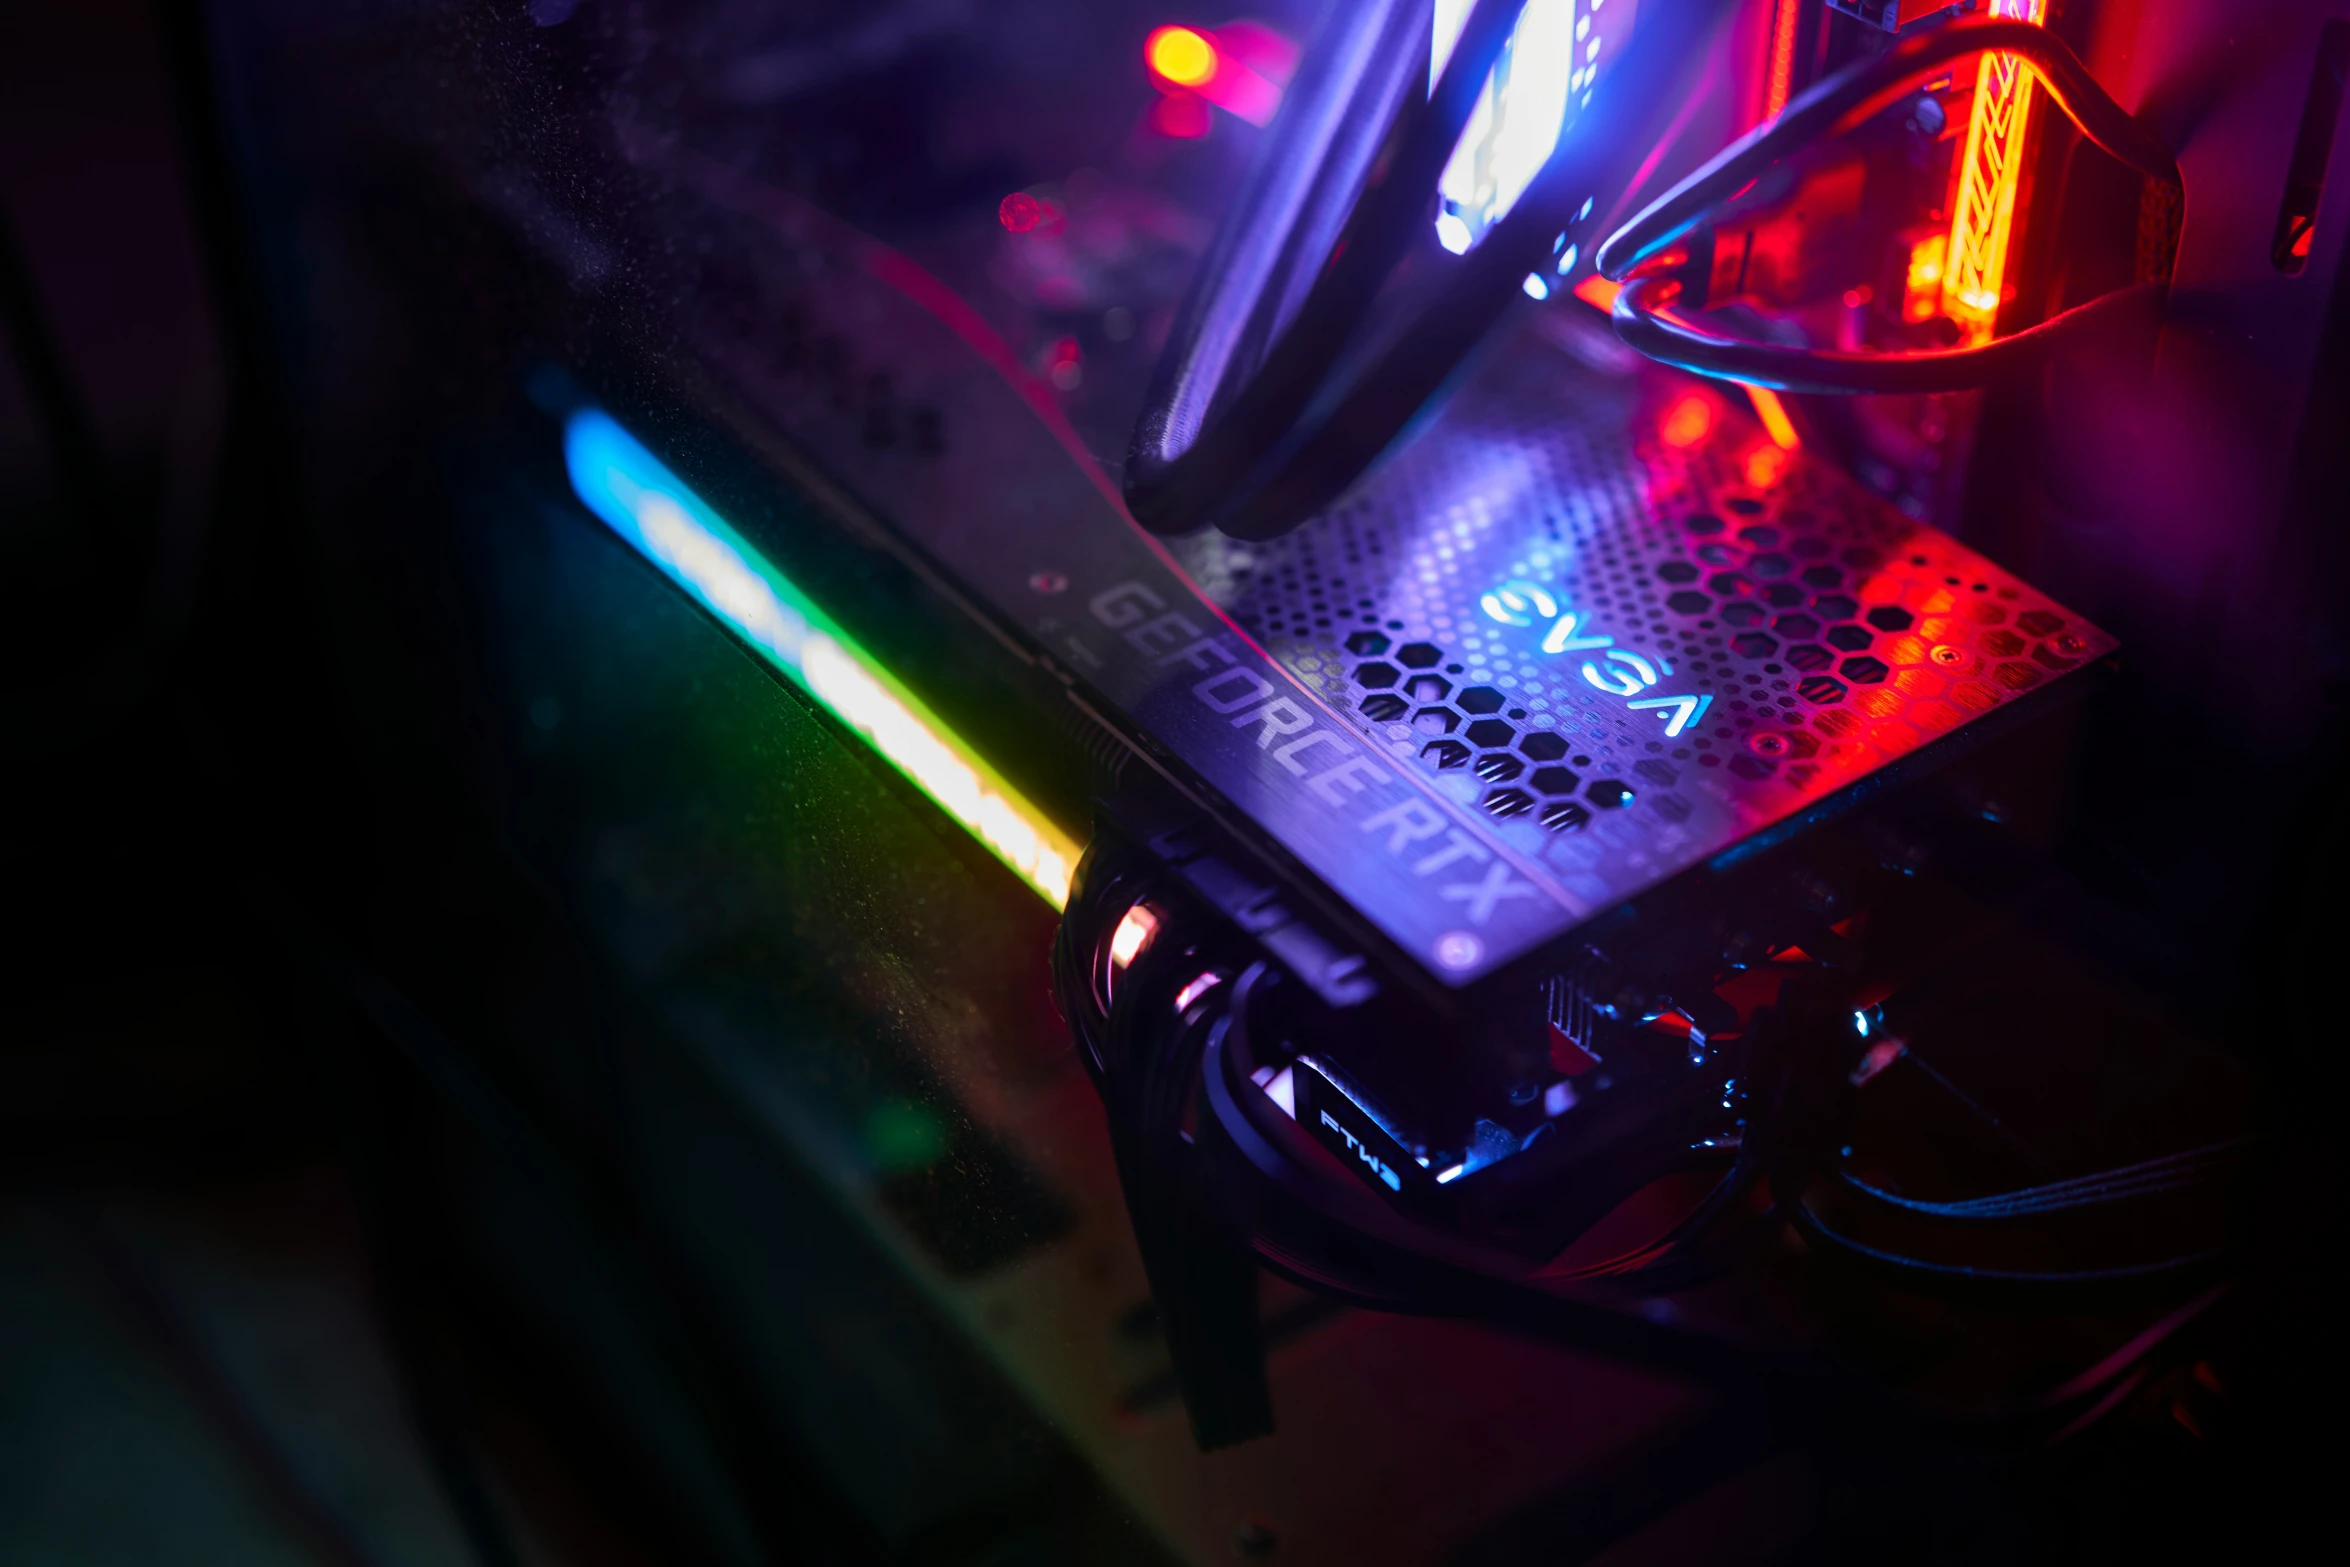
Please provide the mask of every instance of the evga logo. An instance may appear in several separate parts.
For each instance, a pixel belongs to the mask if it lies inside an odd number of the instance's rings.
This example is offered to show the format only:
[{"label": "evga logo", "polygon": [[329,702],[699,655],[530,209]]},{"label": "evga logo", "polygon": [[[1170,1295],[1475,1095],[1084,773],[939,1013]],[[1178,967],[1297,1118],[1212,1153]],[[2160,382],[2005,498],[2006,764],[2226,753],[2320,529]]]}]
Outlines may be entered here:
[{"label": "evga logo", "polygon": [[1511,579],[1483,595],[1479,603],[1487,617],[1503,625],[1524,628],[1546,624],[1539,651],[1554,656],[1585,650],[1596,655],[1581,662],[1580,676],[1593,689],[1625,700],[1627,709],[1655,712],[1666,721],[1665,737],[1676,738],[1699,722],[1713,701],[1710,694],[1644,696],[1674,671],[1667,661],[1614,645],[1613,636],[1594,633],[1580,612],[1563,607],[1547,589],[1524,579]]},{"label": "evga logo", "polygon": [[1346,1128],[1336,1121],[1326,1109],[1318,1112],[1321,1123],[1337,1133],[1346,1143],[1351,1151],[1391,1190],[1400,1191],[1400,1178],[1390,1166],[1367,1148]]}]

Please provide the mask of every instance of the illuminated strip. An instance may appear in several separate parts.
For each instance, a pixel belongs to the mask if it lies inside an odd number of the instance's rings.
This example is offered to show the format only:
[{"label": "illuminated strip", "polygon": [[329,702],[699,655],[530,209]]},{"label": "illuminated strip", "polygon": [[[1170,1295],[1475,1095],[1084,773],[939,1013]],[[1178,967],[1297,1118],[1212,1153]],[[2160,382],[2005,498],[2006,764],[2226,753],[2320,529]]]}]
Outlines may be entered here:
[{"label": "illuminated strip", "polygon": [[565,430],[565,461],[574,490],[592,512],[853,731],[1058,910],[1066,901],[1079,847],[1012,789],[634,438],[600,410],[584,409],[571,415]]},{"label": "illuminated strip", "polygon": [[[1965,145],[1954,181],[1950,235],[1942,286],[1943,308],[1973,343],[1990,337],[2001,300],[2034,83],[2029,67],[2015,55],[1988,53],[1981,58]],[[1991,15],[2040,24],[2044,19],[2047,0],[1992,0]]]},{"label": "illuminated strip", "polygon": [[1769,56],[1762,118],[1766,121],[1774,118],[1785,108],[1791,93],[1800,9],[1806,0],[1777,0]]},{"label": "illuminated strip", "polygon": [[1621,291],[1623,285],[1601,277],[1596,273],[1590,273],[1574,285],[1573,292],[1576,297],[1605,313],[1611,311],[1616,297]]},{"label": "illuminated strip", "polygon": [[1776,446],[1783,450],[1795,450],[1801,446],[1799,434],[1783,402],[1776,392],[1768,388],[1746,385],[1745,389],[1759,420]]}]

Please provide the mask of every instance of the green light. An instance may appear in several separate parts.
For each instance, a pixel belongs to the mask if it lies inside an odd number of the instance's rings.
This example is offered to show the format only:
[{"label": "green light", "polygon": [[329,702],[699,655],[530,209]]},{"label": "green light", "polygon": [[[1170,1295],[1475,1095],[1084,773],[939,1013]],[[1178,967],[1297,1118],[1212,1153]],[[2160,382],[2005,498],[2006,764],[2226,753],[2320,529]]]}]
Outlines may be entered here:
[{"label": "green light", "polygon": [[600,410],[583,409],[570,416],[565,429],[566,469],[581,500],[630,544],[855,732],[1057,909],[1063,908],[1080,847],[1011,788],[984,762],[634,438]]},{"label": "green light", "polygon": [[924,1105],[904,1100],[889,1100],[876,1107],[865,1120],[862,1137],[868,1153],[882,1170],[894,1174],[930,1165],[945,1153],[948,1141],[947,1130],[936,1113]]}]

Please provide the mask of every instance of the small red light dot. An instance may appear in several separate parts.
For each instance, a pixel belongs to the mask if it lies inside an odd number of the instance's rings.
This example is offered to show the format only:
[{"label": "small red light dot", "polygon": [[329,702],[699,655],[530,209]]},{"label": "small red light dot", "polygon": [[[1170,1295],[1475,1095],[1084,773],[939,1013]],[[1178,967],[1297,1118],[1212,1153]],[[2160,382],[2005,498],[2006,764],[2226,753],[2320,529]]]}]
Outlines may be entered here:
[{"label": "small red light dot", "polygon": [[1207,135],[1211,127],[1211,116],[1208,104],[1197,95],[1186,92],[1175,92],[1162,97],[1151,109],[1150,124],[1159,134],[1176,139],[1196,139]]},{"label": "small red light dot", "polygon": [[1031,232],[1043,222],[1047,209],[1043,202],[1026,192],[1015,192],[1003,198],[998,210],[999,221],[1006,230],[1016,234]]}]

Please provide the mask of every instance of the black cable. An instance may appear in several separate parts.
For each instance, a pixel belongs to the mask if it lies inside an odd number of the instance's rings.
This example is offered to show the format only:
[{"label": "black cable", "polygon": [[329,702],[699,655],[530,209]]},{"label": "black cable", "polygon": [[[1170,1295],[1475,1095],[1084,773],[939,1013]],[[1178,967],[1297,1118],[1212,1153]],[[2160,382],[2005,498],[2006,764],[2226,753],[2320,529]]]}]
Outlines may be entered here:
[{"label": "black cable", "polygon": [[[1385,283],[1415,242],[1429,251],[1435,186],[1523,0],[1478,0],[1431,97],[1405,92],[1384,121],[1367,118],[1363,103],[1319,93],[1284,109],[1258,180],[1224,230],[1178,323],[1136,433],[1127,468],[1126,497],[1134,517],[1156,533],[1184,532],[1212,524],[1232,537],[1264,540],[1287,531],[1344,491],[1421,412],[1520,293],[1526,276],[1548,271],[1557,239],[1633,150],[1698,56],[1682,13],[1711,12],[1715,0],[1664,0],[1635,27],[1624,53],[1604,69],[1550,159],[1508,212],[1463,258],[1442,260],[1441,279],[1418,305],[1395,304],[1400,322],[1371,321]],[[1351,116],[1358,140],[1383,125],[1364,188],[1329,260],[1257,367],[1246,363],[1241,350],[1264,339],[1240,323],[1279,325],[1291,294],[1274,286],[1322,263],[1301,245],[1248,269],[1247,237],[1259,229],[1304,233],[1311,211],[1300,195],[1293,213],[1260,192],[1270,169],[1317,160],[1336,174],[1353,166],[1352,140],[1323,119]],[[1357,28],[1392,18],[1393,7],[1369,7]],[[1364,350],[1365,328],[1393,328],[1386,340]]]},{"label": "black cable", "polygon": [[2012,55],[2028,62],[2047,94],[2093,143],[2150,179],[2175,185],[2181,180],[2175,159],[2164,144],[2109,96],[2065,43],[2045,28],[2012,19],[1957,22],[1901,41],[1881,56],[1848,68],[1806,90],[1783,114],[1725,149],[1604,241],[1596,261],[1602,277],[1625,283],[1610,312],[1618,335],[1645,355],[1684,369],[1787,391],[1826,393],[1928,392],[1962,389],[2039,364],[2149,309],[2162,298],[2162,287],[2148,284],[2102,296],[2007,338],[1966,348],[1873,354],[1787,347],[1709,334],[1661,315],[1677,288],[1668,274],[1639,271],[1779,161],[1823,138],[1841,133],[1893,103],[1954,58],[1981,51]]},{"label": "black cable", "polygon": [[1814,1205],[1813,1193],[1825,1180],[1833,1192],[1906,1226],[1905,1234],[1979,1238],[1988,1232],[2029,1237],[2032,1224],[2097,1213],[2110,1205],[2207,1189],[2247,1146],[2239,1140],[2215,1143],[2100,1172],[1973,1199],[1937,1203],[1908,1198],[1861,1180],[1846,1169],[1842,1119],[1850,1113],[1848,1088],[1841,1114],[1834,1107],[1835,1089],[1815,1080],[1808,1092],[1815,1116],[1783,1144],[1768,1176],[1778,1211],[1815,1252],[1852,1263],[1897,1287],[1942,1298],[2008,1305],[2031,1303],[2070,1307],[2143,1301],[2150,1291],[2173,1292],[2183,1283],[2216,1277],[2233,1254],[2224,1242],[2137,1261],[2087,1268],[2023,1268],[1983,1266],[1900,1250],[1853,1234]]},{"label": "black cable", "polygon": [[1759,1213],[1742,1212],[1771,1169],[1778,1136],[1775,1113],[1790,1077],[1786,1049],[1789,1021],[1777,1008],[1758,1012],[1746,1034],[1736,1076],[1746,1084],[1740,1142],[1727,1171],[1680,1220],[1648,1245],[1603,1262],[1561,1273],[1545,1273],[1544,1278],[1590,1281],[1647,1294],[1671,1293],[1720,1273],[1781,1233],[1785,1222],[1772,1206]]},{"label": "black cable", "polygon": [[[1208,947],[1225,933],[1180,902],[1154,902],[1159,924],[1116,976],[1098,1038],[1101,1090],[1117,1168],[1174,1373],[1197,1443],[1204,1452],[1271,1432],[1274,1422],[1258,1318],[1258,1270],[1253,1250],[1196,1191],[1197,1160],[1184,1126],[1215,1015],[1212,1008],[1175,1006],[1183,987],[1216,962]],[[1086,866],[1111,888],[1108,896],[1088,894],[1071,904],[1090,916],[1123,915],[1149,888],[1141,877],[1106,867],[1113,855],[1097,846]],[[1105,942],[1099,923],[1065,926],[1062,945],[1073,959],[1091,954]],[[1089,1021],[1095,1010],[1090,995],[1065,998],[1064,1008]],[[1075,963],[1062,965],[1064,996]]]},{"label": "black cable", "polygon": [[[1516,19],[1522,0],[1477,0],[1434,91],[1422,100],[1412,90],[1430,46],[1429,8],[1412,0],[1378,0],[1334,11],[1309,48],[1249,184],[1223,224],[1177,319],[1133,437],[1124,482],[1129,510],[1145,526],[1162,533],[1188,532],[1209,520],[1232,486],[1246,477],[1321,386],[1378,291],[1418,235],[1435,182]],[[1335,196],[1344,221],[1334,236],[1326,203]],[[1311,281],[1293,309],[1282,308],[1301,278]]]},{"label": "black cable", "polygon": [[[1768,1237],[1792,1221],[1817,1252],[1849,1258],[1910,1291],[2012,1304],[2022,1297],[2070,1307],[2130,1299],[2218,1271],[2222,1253],[2198,1253],[2124,1267],[2054,1272],[1984,1269],[1911,1258],[1848,1237],[1803,1203],[1796,1151],[1836,1135],[1804,1087],[1818,1065],[1799,1049],[1800,1019],[1756,1030],[1746,1136],[1730,1170],[1680,1224],[1649,1246],[1574,1272],[1543,1273],[1421,1224],[1348,1181],[1329,1182],[1282,1142],[1307,1135],[1270,1105],[1250,1101],[1245,1077],[1258,1065],[1246,1042],[1256,992],[1279,978],[1265,963],[1246,964],[1178,1018],[1171,1001],[1182,982],[1213,962],[1175,889],[1156,886],[1098,839],[1070,903],[1087,924],[1064,928],[1055,953],[1064,998],[1108,939],[1108,921],[1147,895],[1162,920],[1149,945],[1119,975],[1106,1016],[1089,1000],[1064,999],[1074,1029],[1099,1040],[1110,1119],[1146,1253],[1166,1253],[1169,1227],[1221,1203],[1206,1222],[1244,1230],[1260,1264],[1303,1287],[1371,1310],[1477,1320],[1582,1353],[1596,1353],[1701,1382],[1728,1398],[1758,1400],[1801,1424],[1848,1430],[1854,1420],[1923,1441],[1997,1446],[2064,1441],[2105,1417],[2147,1378],[2147,1361],[2226,1289],[2223,1281],[2177,1306],[2102,1360],[2042,1393],[1996,1409],[1956,1414],[1928,1409],[1832,1364],[1675,1326],[1590,1294],[1666,1292],[1701,1279],[1724,1237]],[[2226,1143],[1981,1202],[2061,1210],[2119,1188],[2153,1192],[2194,1178],[2233,1151]],[[1766,1173],[1777,1201],[1769,1210],[1735,1223]],[[1179,1271],[1154,1272],[1163,1311],[1185,1286]],[[1201,1103],[1197,1142],[1179,1133],[1194,1094]],[[1226,1156],[1239,1162],[1203,1183]],[[1235,1185],[1244,1169],[1265,1180]]]},{"label": "black cable", "polygon": [[1602,244],[1596,263],[1602,276],[1619,281],[1789,154],[1848,129],[1892,104],[1950,60],[1978,52],[2010,53],[2030,61],[2047,92],[2095,144],[2150,178],[2174,184],[2181,178],[2173,154],[2108,95],[2061,38],[2039,25],[2008,19],[1965,20],[1905,38],[1881,55],[1853,65],[1805,90],[1781,114],[1730,145],[1649,205]]},{"label": "black cable", "polygon": [[1590,1285],[1611,1293],[1647,1298],[1677,1292],[1734,1268],[1747,1254],[1783,1230],[1783,1223],[1774,1212],[1741,1213],[1760,1183],[1766,1167],[1762,1158],[1741,1151],[1716,1183],[1673,1226],[1645,1244],[1603,1260],[1567,1269],[1547,1268],[1535,1276],[1548,1283]]},{"label": "black cable", "polygon": [[1962,1221],[1993,1221],[2077,1212],[2094,1207],[2188,1190],[2207,1183],[2213,1171],[2225,1168],[2247,1145],[2240,1138],[2085,1176],[1980,1198],[1943,1202],[1920,1201],[1878,1188],[1842,1170],[1838,1177],[1842,1189],[1876,1203],[1926,1217]]},{"label": "black cable", "polygon": [[1662,316],[1675,286],[1670,278],[1646,277],[1623,286],[1610,311],[1617,336],[1649,358],[1698,374],[1789,392],[1837,395],[1921,393],[1963,390],[2045,364],[2109,330],[2151,318],[2166,291],[2159,285],[2139,285],[2101,296],[2022,331],[1975,347],[1871,354],[1781,346],[1709,334]]},{"label": "black cable", "polygon": [[[1767,1166],[1767,1141],[1744,1144],[1721,1180],[1664,1235],[1613,1258],[1569,1270],[1501,1251],[1390,1207],[1350,1177],[1322,1168],[1302,1147],[1309,1134],[1241,1079],[1259,1068],[1249,1036],[1262,1024],[1257,996],[1273,978],[1260,964],[1221,989],[1228,1027],[1211,1041],[1207,1099],[1235,1152],[1281,1190],[1302,1224],[1285,1223],[1259,1235],[1259,1250],[1278,1271],[1376,1309],[1460,1315],[1441,1304],[1462,1277],[1473,1276],[1546,1294],[1565,1285],[1590,1286],[1616,1298],[1665,1293],[1708,1278],[1747,1253],[1745,1244],[1725,1256],[1724,1237],[1745,1243],[1781,1227],[1773,1217],[1745,1213],[1745,1203]],[[1593,1205],[1590,1220],[1560,1240],[1548,1255],[1553,1260],[1634,1192],[1659,1176],[1691,1167],[1687,1155],[1675,1164],[1644,1155],[1625,1164],[1603,1186],[1610,1195]],[[1341,1230],[1354,1237],[1335,1251],[1328,1242]],[[1615,1309],[1585,1301],[1591,1311]],[[1341,1251],[1360,1253],[1350,1262]]]},{"label": "black cable", "polygon": [[1940,1262],[1874,1246],[1832,1227],[1800,1197],[1782,1197],[1780,1208],[1800,1235],[1817,1248],[1865,1264],[1889,1280],[1934,1293],[1977,1298],[2011,1298],[2018,1289],[2036,1293],[2115,1294],[2140,1285],[2211,1275],[2230,1255],[2224,1250],[2189,1252],[2140,1263],[2079,1270],[2013,1270]]}]

